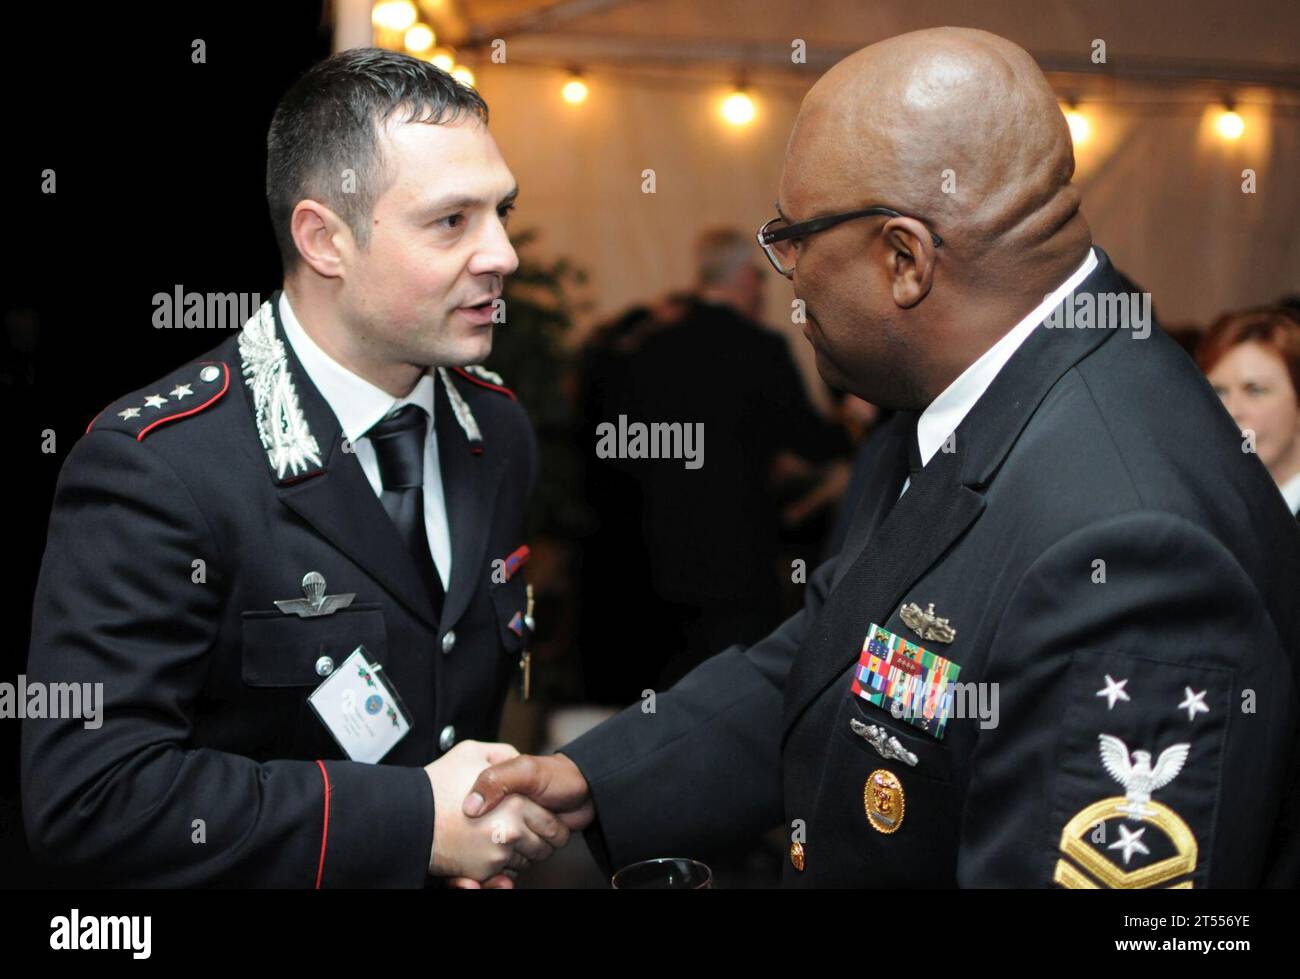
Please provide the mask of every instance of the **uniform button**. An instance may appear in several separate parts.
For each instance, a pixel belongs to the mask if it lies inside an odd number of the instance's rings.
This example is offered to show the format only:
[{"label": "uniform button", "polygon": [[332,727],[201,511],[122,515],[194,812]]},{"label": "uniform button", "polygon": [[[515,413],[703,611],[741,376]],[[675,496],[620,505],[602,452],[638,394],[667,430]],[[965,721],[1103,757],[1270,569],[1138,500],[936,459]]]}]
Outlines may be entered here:
[{"label": "uniform button", "polygon": [[324,677],[328,676],[334,671],[334,662],[330,656],[325,655],[318,658],[315,664],[315,670],[318,675]]},{"label": "uniform button", "polygon": [[450,750],[455,743],[455,729],[451,724],[442,729],[439,738],[439,747],[441,751],[445,752]]},{"label": "uniform button", "polygon": [[219,368],[212,365],[208,365],[202,369],[199,376],[202,381],[209,383],[214,382],[220,376],[221,372]]},{"label": "uniform button", "polygon": [[454,630],[450,630],[442,637],[441,644],[441,649],[444,654],[448,654],[454,649],[456,642],[456,635]]},{"label": "uniform button", "polygon": [[802,872],[805,865],[805,854],[803,845],[798,842],[793,842],[790,847],[790,859],[792,864],[796,870]]}]

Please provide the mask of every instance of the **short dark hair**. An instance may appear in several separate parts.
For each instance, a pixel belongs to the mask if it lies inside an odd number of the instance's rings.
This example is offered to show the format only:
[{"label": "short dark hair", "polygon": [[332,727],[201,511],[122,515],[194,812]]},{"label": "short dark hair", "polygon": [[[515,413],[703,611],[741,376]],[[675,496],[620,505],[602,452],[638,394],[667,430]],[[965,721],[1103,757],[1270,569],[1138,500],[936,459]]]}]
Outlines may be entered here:
[{"label": "short dark hair", "polygon": [[[370,219],[376,202],[392,178],[387,173],[377,136],[379,127],[401,111],[400,122],[451,123],[470,115],[487,125],[489,109],[479,94],[432,64],[407,55],[376,48],[358,48],[338,53],[310,68],[279,101],[268,131],[266,190],[271,220],[286,274],[296,267],[299,257],[289,226],[293,209],[302,199],[317,199],[342,216],[363,248],[368,244]],[[355,192],[344,193],[343,171],[350,168],[355,174]]]}]

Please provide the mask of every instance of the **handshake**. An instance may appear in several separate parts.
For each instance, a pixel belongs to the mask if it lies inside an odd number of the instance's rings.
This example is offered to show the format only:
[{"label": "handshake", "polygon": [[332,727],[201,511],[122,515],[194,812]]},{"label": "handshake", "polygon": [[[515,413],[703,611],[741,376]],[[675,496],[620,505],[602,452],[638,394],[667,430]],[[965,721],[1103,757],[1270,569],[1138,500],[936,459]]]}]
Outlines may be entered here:
[{"label": "handshake", "polygon": [[435,819],[429,873],[462,888],[511,888],[517,873],[566,845],[572,831],[585,829],[595,815],[586,781],[574,763],[562,755],[524,756],[508,744],[463,741],[425,768],[433,790]]}]

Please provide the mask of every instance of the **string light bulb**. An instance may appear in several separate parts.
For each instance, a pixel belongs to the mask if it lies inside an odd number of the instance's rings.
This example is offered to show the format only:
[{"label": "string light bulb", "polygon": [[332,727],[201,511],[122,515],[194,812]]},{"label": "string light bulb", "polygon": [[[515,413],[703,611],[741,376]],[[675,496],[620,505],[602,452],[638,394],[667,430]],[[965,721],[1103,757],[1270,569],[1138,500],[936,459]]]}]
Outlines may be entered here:
[{"label": "string light bulb", "polygon": [[1230,107],[1225,107],[1215,120],[1215,128],[1220,137],[1226,140],[1235,141],[1243,135],[1245,126],[1244,121],[1238,112]]},{"label": "string light bulb", "polygon": [[743,88],[737,88],[722,101],[721,112],[723,119],[730,125],[739,127],[744,126],[752,122],[756,115],[756,107],[754,101]]},{"label": "string light bulb", "polygon": [[427,24],[417,23],[407,29],[404,36],[404,43],[407,51],[415,55],[420,55],[432,48],[436,41],[436,36],[433,30]]},{"label": "string light bulb", "polygon": [[417,18],[417,12],[414,5],[408,0],[385,0],[375,5],[372,11],[372,22],[374,26],[387,31],[401,32],[405,31],[415,23]]},{"label": "string light bulb", "polygon": [[475,88],[475,77],[473,72],[467,67],[463,65],[454,65],[449,72],[453,78],[468,88]]},{"label": "string light bulb", "polygon": [[1087,116],[1080,110],[1076,104],[1071,103],[1064,106],[1063,110],[1071,136],[1073,144],[1077,147],[1087,143],[1091,135],[1091,123]]},{"label": "string light bulb", "polygon": [[578,105],[586,101],[589,94],[589,87],[578,72],[573,72],[563,86],[561,92],[563,100],[570,105]]},{"label": "string light bulb", "polygon": [[443,47],[439,47],[434,49],[428,56],[429,62],[442,71],[450,73],[452,69],[456,66],[455,55],[451,49]]}]

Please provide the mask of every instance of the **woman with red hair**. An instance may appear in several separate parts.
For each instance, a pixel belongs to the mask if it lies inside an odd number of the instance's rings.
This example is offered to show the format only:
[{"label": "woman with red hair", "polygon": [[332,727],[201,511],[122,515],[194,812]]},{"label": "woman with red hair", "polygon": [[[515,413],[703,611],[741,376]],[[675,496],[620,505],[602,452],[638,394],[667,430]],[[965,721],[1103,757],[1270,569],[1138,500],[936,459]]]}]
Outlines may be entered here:
[{"label": "woman with red hair", "polygon": [[1300,318],[1282,307],[1267,307],[1225,314],[1207,332],[1196,349],[1196,359],[1242,432],[1254,431],[1255,450],[1272,475],[1292,512],[1300,514]]}]

